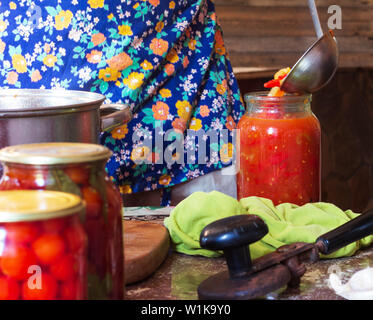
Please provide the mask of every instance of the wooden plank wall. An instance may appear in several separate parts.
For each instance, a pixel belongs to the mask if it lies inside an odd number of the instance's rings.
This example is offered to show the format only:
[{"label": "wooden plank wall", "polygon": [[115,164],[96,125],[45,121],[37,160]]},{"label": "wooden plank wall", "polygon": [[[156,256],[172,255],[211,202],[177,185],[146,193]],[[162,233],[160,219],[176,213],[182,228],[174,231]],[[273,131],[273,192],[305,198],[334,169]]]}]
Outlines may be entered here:
[{"label": "wooden plank wall", "polygon": [[[244,68],[266,68],[275,69],[293,65],[304,52],[316,39],[315,33],[306,0],[213,0],[216,6],[217,18],[223,29],[224,38],[233,67],[237,70]],[[373,0],[316,0],[321,22],[325,32],[327,28],[327,22],[330,15],[327,10],[330,5],[337,4],[342,8],[342,30],[334,30],[340,48],[340,67],[373,67]]]}]

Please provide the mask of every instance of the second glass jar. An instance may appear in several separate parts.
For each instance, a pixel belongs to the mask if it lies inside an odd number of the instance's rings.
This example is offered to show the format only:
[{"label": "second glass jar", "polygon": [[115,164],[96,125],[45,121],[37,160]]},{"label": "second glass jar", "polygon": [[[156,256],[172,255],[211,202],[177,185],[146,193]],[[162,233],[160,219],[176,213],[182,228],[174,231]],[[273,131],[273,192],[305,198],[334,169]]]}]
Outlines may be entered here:
[{"label": "second glass jar", "polygon": [[124,252],[122,222],[122,204],[121,195],[106,173],[105,166],[111,154],[110,150],[100,145],[77,143],[41,143],[39,144],[28,144],[8,147],[0,150],[0,159],[3,163],[4,172],[0,182],[0,190],[29,189],[40,189],[61,191],[76,194],[86,201],[86,214],[83,221],[88,238],[88,266],[87,270],[88,292],[88,299],[123,299],[124,291]]},{"label": "second glass jar", "polygon": [[271,199],[275,205],[286,202],[301,205],[306,203],[320,201],[321,177],[321,133],[319,121],[312,112],[310,104],[311,100],[311,95],[286,95],[282,97],[268,97],[266,92],[259,92],[245,95],[245,100],[247,104],[247,112],[240,120],[238,125],[239,133],[238,149],[239,165],[237,177],[237,194],[239,199],[250,196],[257,196]]}]

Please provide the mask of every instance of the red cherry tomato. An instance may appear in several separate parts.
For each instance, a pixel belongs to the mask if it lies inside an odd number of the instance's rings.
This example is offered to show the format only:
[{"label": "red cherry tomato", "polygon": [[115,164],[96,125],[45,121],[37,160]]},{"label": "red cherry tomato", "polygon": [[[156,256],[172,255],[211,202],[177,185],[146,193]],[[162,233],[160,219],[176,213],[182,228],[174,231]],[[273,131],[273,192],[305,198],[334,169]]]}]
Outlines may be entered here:
[{"label": "red cherry tomato", "polygon": [[[35,287],[30,285],[27,280],[23,282],[22,289],[22,293],[23,299],[28,300],[52,300],[56,299],[58,291],[58,283],[55,278],[46,272],[41,272],[41,280],[40,287]],[[35,285],[37,284],[32,284]]]},{"label": "red cherry tomato", "polygon": [[12,168],[11,168],[7,171],[6,172],[9,177],[12,178],[19,180],[19,181],[24,180],[30,180],[30,171],[23,167],[20,167],[12,166]]},{"label": "red cherry tomato", "polygon": [[72,278],[78,271],[78,265],[77,261],[74,257],[73,255],[69,254],[70,255],[66,255],[51,265],[49,269],[51,273],[57,280],[66,281]]},{"label": "red cherry tomato", "polygon": [[120,228],[122,225],[122,206],[123,208],[121,195],[119,191],[115,186],[110,183],[107,183],[106,188],[107,195],[108,211],[109,226],[112,230],[114,228],[120,224]]},{"label": "red cherry tomato", "polygon": [[0,300],[16,300],[19,298],[20,292],[20,288],[18,283],[16,280],[2,276],[1,278],[0,276]]},{"label": "red cherry tomato", "polygon": [[72,279],[70,281],[64,282],[60,285],[60,296],[62,300],[76,300],[81,299],[84,297],[77,291],[79,291],[79,287],[77,285],[77,281],[78,280]]},{"label": "red cherry tomato", "polygon": [[54,219],[46,220],[42,222],[43,230],[49,233],[60,233],[66,226],[66,221],[65,219],[57,218],[58,219]]},{"label": "red cherry tomato", "polygon": [[37,223],[18,222],[20,223],[14,223],[8,224],[5,226],[6,234],[6,239],[11,242],[18,243],[28,243],[33,241],[38,236],[39,232],[39,228]]},{"label": "red cherry tomato", "polygon": [[90,172],[89,171],[87,168],[82,168],[81,166],[77,167],[71,166],[73,167],[68,167],[64,169],[64,171],[70,178],[74,183],[83,185],[89,183]]},{"label": "red cherry tomato", "polygon": [[97,190],[90,186],[88,186],[82,188],[82,196],[86,203],[86,214],[88,219],[94,219],[100,217],[103,203],[99,193]]},{"label": "red cherry tomato", "polygon": [[37,260],[32,250],[26,247],[12,244],[8,243],[5,249],[2,257],[0,261],[0,266],[3,274],[16,279],[24,279],[30,276],[28,272],[29,267],[37,264]]},{"label": "red cherry tomato", "polygon": [[17,181],[18,184],[24,189],[40,189],[45,187],[47,182],[47,171],[43,171],[29,170],[23,167],[17,168],[19,167],[12,167],[9,171],[8,173],[9,177]]},{"label": "red cherry tomato", "polygon": [[65,249],[65,243],[61,236],[57,234],[51,233],[46,233],[38,238],[33,242],[32,247],[37,257],[42,263],[46,264],[50,264],[56,261],[64,255]]},{"label": "red cherry tomato", "polygon": [[5,190],[19,190],[23,189],[18,181],[18,180],[8,177],[4,172],[2,179],[1,178],[0,190],[4,191]]},{"label": "red cherry tomato", "polygon": [[70,226],[65,229],[63,235],[64,239],[66,239],[68,250],[73,253],[81,253],[84,248],[86,247],[87,241],[87,237],[85,232],[83,228],[80,224],[77,224]]},{"label": "red cherry tomato", "polygon": [[122,210],[122,205],[123,207],[121,195],[118,189],[113,185],[109,182],[107,180],[106,184],[107,200],[109,208],[109,210],[115,211]]},{"label": "red cherry tomato", "polygon": [[[109,250],[109,237],[108,232],[106,232],[106,224],[103,218],[100,219],[95,219],[86,221],[86,227],[88,238],[88,261],[94,265],[96,269],[96,272],[100,277],[104,277],[107,270],[108,259],[110,259],[110,255],[108,254]],[[97,237],[97,233],[101,235],[101,237]],[[110,237],[112,236],[110,233]]]}]

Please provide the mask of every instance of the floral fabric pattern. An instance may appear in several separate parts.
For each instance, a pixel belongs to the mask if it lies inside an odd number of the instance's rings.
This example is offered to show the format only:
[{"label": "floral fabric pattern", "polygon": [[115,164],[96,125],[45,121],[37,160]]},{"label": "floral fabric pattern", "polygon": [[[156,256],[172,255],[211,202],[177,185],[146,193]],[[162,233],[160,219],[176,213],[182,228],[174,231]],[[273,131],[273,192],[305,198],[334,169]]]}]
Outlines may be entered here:
[{"label": "floral fabric pattern", "polygon": [[[232,163],[232,132],[244,111],[243,105],[223,41],[222,32],[216,20],[214,5],[211,0],[21,0],[19,1],[0,1],[0,83],[3,88],[58,88],[91,91],[105,95],[107,103],[127,103],[134,112],[134,118],[128,123],[100,135],[101,143],[111,149],[113,154],[107,165],[107,171],[123,193],[138,192],[168,187],[222,168]],[[221,143],[207,143],[206,155],[201,164],[196,160],[201,141],[195,142],[187,132],[198,133],[202,130],[227,131],[229,136]],[[171,139],[165,139],[165,132],[173,131]],[[163,137],[162,145],[155,143],[156,137]],[[176,140],[184,148],[174,148]]]}]

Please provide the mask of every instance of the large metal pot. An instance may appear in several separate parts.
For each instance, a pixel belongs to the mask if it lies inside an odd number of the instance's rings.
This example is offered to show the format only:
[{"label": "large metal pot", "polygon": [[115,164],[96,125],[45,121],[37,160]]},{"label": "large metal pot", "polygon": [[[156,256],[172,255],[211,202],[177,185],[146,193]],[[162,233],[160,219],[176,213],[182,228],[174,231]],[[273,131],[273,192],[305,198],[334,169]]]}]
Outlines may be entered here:
[{"label": "large metal pot", "polygon": [[80,91],[64,90],[13,89],[2,89],[0,93],[0,148],[12,145],[42,142],[74,142],[99,143],[100,131],[110,130],[117,126],[128,122],[131,118],[131,113],[128,105],[116,104],[112,105],[104,104],[105,96],[96,93]]},{"label": "large metal pot", "polygon": [[[129,107],[123,104],[102,104],[106,97],[96,93],[80,91],[60,90],[16,89],[2,89],[0,93],[0,148],[13,145],[44,142],[68,142],[99,143],[100,131],[110,130],[129,121],[132,117]],[[3,167],[0,163],[0,178],[2,175]]]}]

